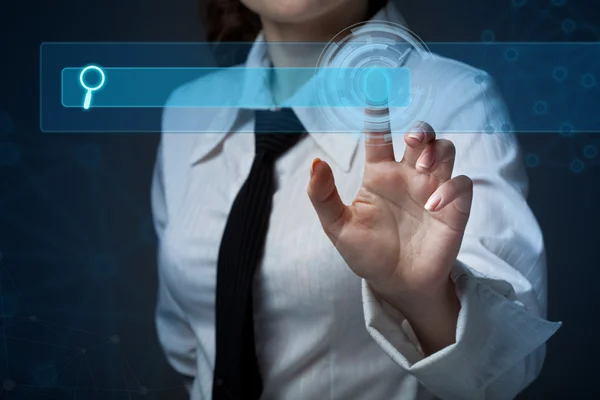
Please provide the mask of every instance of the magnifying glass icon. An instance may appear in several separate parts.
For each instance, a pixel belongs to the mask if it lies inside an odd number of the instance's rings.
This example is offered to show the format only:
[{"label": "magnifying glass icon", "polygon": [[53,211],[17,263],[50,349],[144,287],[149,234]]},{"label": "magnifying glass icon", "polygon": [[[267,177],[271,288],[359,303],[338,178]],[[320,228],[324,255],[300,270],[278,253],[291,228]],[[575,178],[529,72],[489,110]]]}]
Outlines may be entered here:
[{"label": "magnifying glass icon", "polygon": [[[86,111],[90,108],[92,97],[92,93],[100,89],[104,85],[105,81],[105,76],[104,71],[99,67],[94,65],[90,65],[82,69],[79,76],[79,80],[81,85],[86,91],[83,107]],[[91,87],[87,85],[84,79],[85,75],[91,71],[96,71],[100,75],[100,79],[99,83],[95,86]]]}]

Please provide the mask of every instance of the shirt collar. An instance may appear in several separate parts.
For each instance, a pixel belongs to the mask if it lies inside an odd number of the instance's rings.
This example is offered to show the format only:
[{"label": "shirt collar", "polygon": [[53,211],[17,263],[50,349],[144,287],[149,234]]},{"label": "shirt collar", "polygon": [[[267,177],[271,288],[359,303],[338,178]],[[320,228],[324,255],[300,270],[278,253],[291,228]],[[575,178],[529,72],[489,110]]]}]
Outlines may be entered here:
[{"label": "shirt collar", "polygon": [[[346,172],[350,170],[353,158],[360,139],[360,133],[324,133],[331,132],[329,125],[318,108],[293,107],[294,111],[310,136],[331,160],[340,168]],[[197,163],[218,145],[239,120],[240,114],[240,109],[232,108],[220,108],[213,116],[205,132],[212,132],[197,135],[190,158],[190,164]],[[249,52],[244,66],[251,68],[269,67],[270,63],[262,31],[258,35]],[[387,5],[375,14],[372,20],[393,22],[406,27],[406,23],[392,1],[388,1]],[[269,96],[267,80],[267,75],[258,80],[253,72],[253,79],[244,79],[243,93],[250,93],[254,96]]]}]

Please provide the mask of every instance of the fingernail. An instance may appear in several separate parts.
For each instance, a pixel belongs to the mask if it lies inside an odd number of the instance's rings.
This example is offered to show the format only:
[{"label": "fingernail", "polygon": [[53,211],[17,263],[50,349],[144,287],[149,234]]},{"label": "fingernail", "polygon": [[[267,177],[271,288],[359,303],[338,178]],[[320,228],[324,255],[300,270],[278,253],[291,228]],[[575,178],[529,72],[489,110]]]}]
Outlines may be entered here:
[{"label": "fingernail", "polygon": [[312,177],[314,173],[314,170],[316,166],[319,162],[321,162],[320,158],[316,157],[318,158],[314,158],[312,163],[311,165],[310,172],[310,176]]},{"label": "fingernail", "polygon": [[426,152],[422,154],[417,163],[417,165],[421,167],[422,168],[426,169],[430,168],[433,164],[435,160],[435,156],[433,151],[426,151]]},{"label": "fingernail", "polygon": [[433,211],[439,204],[441,200],[441,195],[437,193],[433,193],[429,198],[424,206],[424,208],[428,211]]},{"label": "fingernail", "polygon": [[408,136],[411,138],[418,140],[420,142],[422,142],[425,136],[425,131],[419,128],[418,128],[411,130],[411,131]]}]

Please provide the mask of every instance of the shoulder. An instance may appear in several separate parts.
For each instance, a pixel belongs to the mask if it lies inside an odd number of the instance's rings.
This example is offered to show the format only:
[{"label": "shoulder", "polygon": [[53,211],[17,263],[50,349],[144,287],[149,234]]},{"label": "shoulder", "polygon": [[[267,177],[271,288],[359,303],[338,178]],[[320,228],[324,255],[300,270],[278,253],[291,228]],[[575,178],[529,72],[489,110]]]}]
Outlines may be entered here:
[{"label": "shoulder", "polygon": [[502,97],[495,84],[493,78],[485,71],[459,61],[437,55],[433,55],[429,60],[407,60],[407,66],[411,72],[411,85],[416,93],[428,93],[430,97],[427,116],[429,122],[436,130],[452,132],[482,132],[487,126],[500,124],[497,129],[510,119]]},{"label": "shoulder", "polygon": [[423,60],[412,57],[407,62],[407,66],[411,71],[411,76],[416,83],[423,84],[428,83],[435,86],[440,90],[448,92],[452,90],[461,89],[462,91],[473,92],[479,91],[481,85],[488,86],[491,82],[491,78],[487,72],[457,60],[451,59],[433,53],[431,57]]},{"label": "shoulder", "polygon": [[428,110],[411,119],[424,121],[431,125],[439,138],[445,138],[453,142],[459,155],[456,159],[455,172],[470,174],[474,171],[494,170],[510,164],[513,171],[519,170],[519,181],[523,180],[520,169],[515,166],[520,163],[518,142],[515,135],[508,109],[492,77],[485,71],[455,60],[435,55],[431,60],[406,62],[411,72],[411,91],[423,93],[431,89],[430,103],[423,107]]}]

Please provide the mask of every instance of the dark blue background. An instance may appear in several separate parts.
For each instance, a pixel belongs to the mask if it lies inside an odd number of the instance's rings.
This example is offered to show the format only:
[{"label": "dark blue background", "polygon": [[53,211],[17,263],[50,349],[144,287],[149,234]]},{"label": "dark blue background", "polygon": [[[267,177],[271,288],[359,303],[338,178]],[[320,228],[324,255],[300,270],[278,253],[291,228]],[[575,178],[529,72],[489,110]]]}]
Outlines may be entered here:
[{"label": "dark blue background", "polygon": [[[100,134],[43,134],[39,132],[38,64],[39,44],[44,41],[176,41],[203,40],[194,0],[14,1],[4,1],[0,7],[0,259],[0,397],[11,399],[51,398],[66,399],[185,399],[180,379],[169,369],[158,346],[153,321],[156,288],[155,239],[151,222],[149,195],[152,166],[159,137],[155,134],[104,135]],[[598,199],[600,172],[592,145],[599,146],[599,134],[524,135],[520,137],[530,168],[531,190],[529,199],[545,233],[549,266],[549,319],[565,321],[560,331],[549,341],[546,365],[541,377],[520,397],[524,399],[553,398],[598,398],[600,391],[596,376],[599,353],[596,333],[600,271]],[[426,41],[555,41],[599,41],[600,10],[588,0],[518,0],[478,1],[406,0],[399,5],[412,29]]]}]

